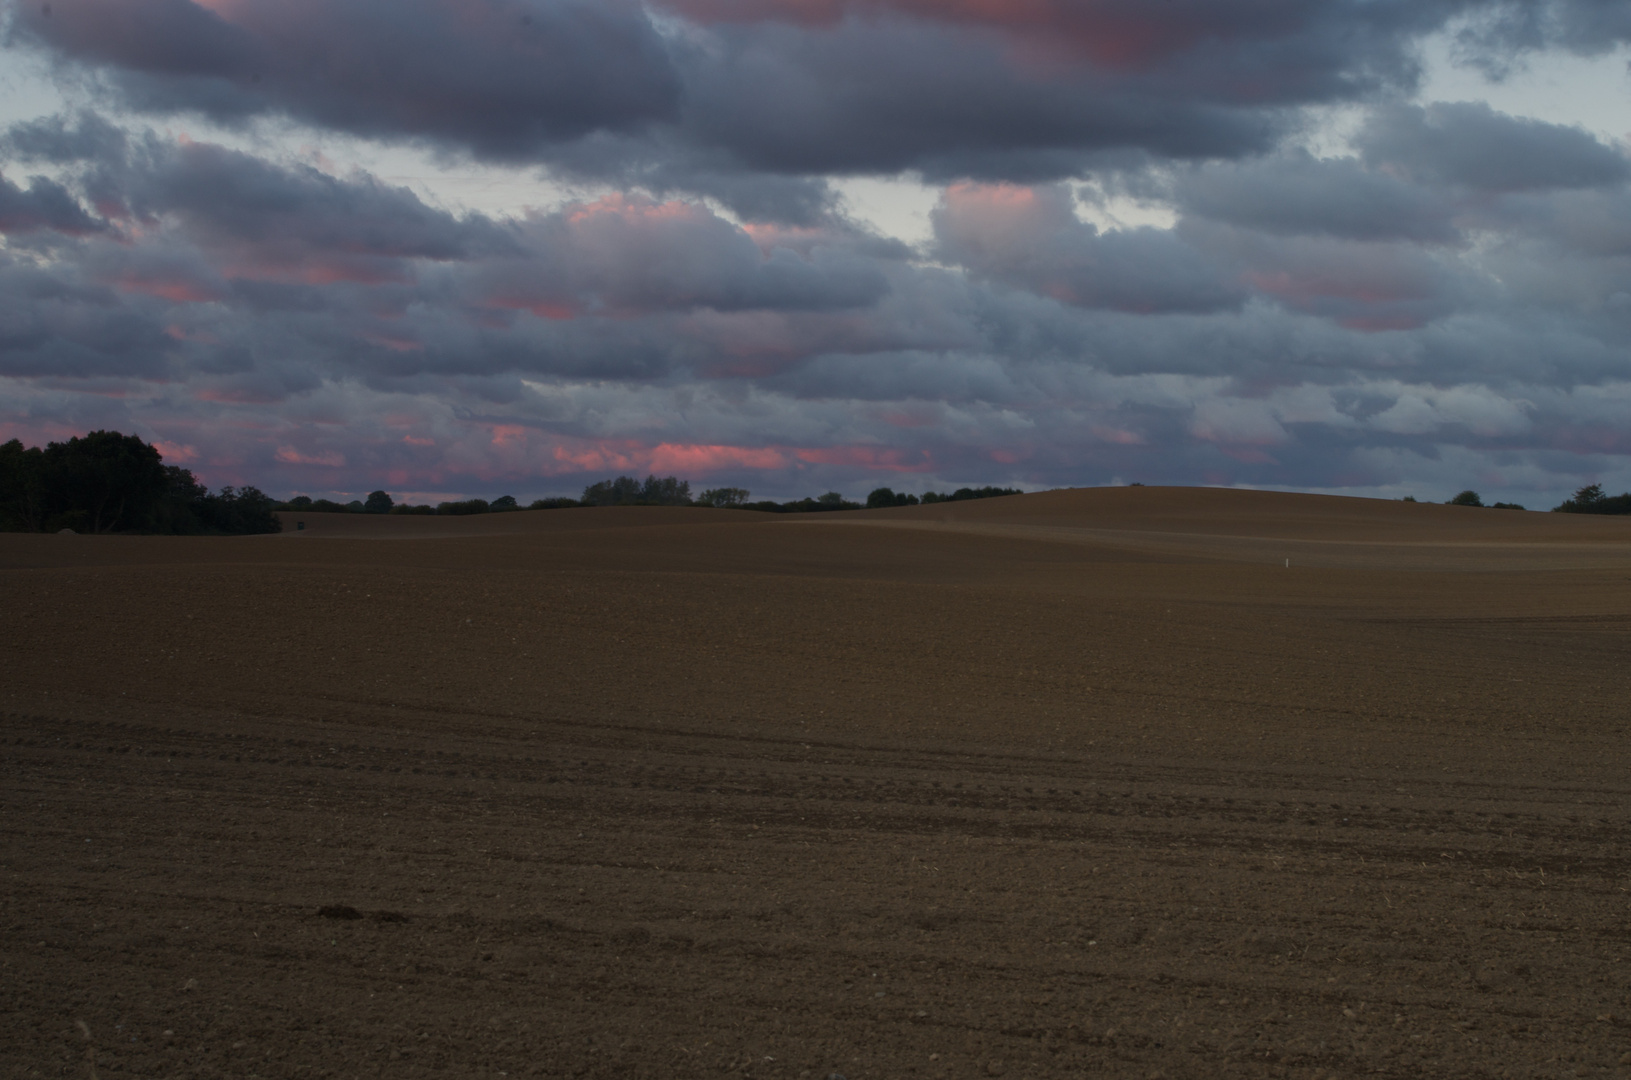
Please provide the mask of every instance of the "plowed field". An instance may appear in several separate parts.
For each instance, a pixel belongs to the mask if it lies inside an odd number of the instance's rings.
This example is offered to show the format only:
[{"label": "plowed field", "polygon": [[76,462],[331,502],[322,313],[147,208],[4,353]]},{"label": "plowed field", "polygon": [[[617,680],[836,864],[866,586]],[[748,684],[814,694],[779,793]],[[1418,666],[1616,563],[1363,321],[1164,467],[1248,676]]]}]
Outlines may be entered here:
[{"label": "plowed field", "polygon": [[1151,488],[1086,490],[895,510],[787,517],[698,509],[556,510],[460,519],[303,515],[304,531],[259,538],[0,537],[0,1076],[97,1077],[1052,1077],[1631,1077],[1631,521],[1250,492]]}]

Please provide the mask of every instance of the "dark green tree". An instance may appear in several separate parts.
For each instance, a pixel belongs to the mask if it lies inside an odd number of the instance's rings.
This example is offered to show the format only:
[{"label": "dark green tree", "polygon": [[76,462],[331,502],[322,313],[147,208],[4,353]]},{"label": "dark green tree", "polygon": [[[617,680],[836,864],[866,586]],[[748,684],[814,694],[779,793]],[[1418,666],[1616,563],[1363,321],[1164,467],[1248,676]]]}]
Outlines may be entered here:
[{"label": "dark green tree", "polygon": [[632,477],[620,476],[613,480],[605,480],[586,486],[581,501],[583,505],[596,506],[620,505],[637,501],[641,490],[640,482]]},{"label": "dark green tree", "polygon": [[272,533],[281,532],[281,523],[274,513],[275,501],[253,486],[234,487],[225,485],[217,495],[205,495],[200,502],[200,514],[207,531],[237,535]]},{"label": "dark green tree", "polygon": [[1554,508],[1553,512],[1613,515],[1631,514],[1631,493],[1624,493],[1618,496],[1607,496],[1600,484],[1593,484],[1578,489],[1570,499]]},{"label": "dark green tree", "polygon": [[1478,507],[1484,506],[1479,494],[1475,491],[1468,489],[1459,493],[1451,499],[1447,501],[1447,505]]},{"label": "dark green tree", "polygon": [[658,478],[654,475],[648,475],[641,488],[639,502],[655,505],[689,505],[691,501],[689,482],[679,480],[673,476]]},{"label": "dark green tree", "polygon": [[750,494],[749,490],[736,487],[725,487],[704,490],[697,501],[703,505],[721,508],[735,508],[743,506],[747,501]]},{"label": "dark green tree", "polygon": [[39,531],[43,526],[45,511],[43,452],[40,448],[25,448],[20,440],[13,439],[0,446],[0,531]]},{"label": "dark green tree", "polygon": [[389,514],[394,505],[394,501],[388,493],[382,490],[376,490],[369,494],[364,503],[364,511],[373,514]]},{"label": "dark green tree", "polygon": [[68,527],[95,533],[138,530],[151,527],[153,515],[170,484],[158,450],[136,436],[101,430],[62,443],[49,443],[41,460],[48,500],[45,529]]},{"label": "dark green tree", "polygon": [[584,505],[604,506],[636,504],[653,505],[689,505],[691,501],[689,483],[672,476],[663,479],[649,474],[643,483],[633,477],[620,476],[613,480],[601,481],[586,487],[582,499]]}]

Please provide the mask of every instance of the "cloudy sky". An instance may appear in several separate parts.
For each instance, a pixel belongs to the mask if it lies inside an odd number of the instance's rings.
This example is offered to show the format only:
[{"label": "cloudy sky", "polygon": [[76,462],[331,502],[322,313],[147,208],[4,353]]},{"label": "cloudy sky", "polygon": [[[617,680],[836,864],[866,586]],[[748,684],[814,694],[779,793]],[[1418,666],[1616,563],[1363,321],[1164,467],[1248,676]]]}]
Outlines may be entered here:
[{"label": "cloudy sky", "polygon": [[776,497],[989,484],[1041,488],[1119,483],[1236,485],[1441,500],[1466,487],[1537,509],[1589,482],[1631,488],[1631,0],[265,0],[25,0],[0,11],[0,436],[34,444],[101,427],[139,433],[210,483],[350,497],[383,487],[399,498],[569,494],[607,475],[658,472]]}]

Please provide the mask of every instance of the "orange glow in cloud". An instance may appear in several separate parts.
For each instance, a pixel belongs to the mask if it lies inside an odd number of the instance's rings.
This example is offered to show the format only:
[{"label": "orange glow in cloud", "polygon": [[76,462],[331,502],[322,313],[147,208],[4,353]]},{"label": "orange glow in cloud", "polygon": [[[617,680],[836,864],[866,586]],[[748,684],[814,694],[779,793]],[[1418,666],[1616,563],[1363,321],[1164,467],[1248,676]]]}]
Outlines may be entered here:
[{"label": "orange glow in cloud", "polygon": [[230,279],[316,286],[349,283],[372,285],[409,283],[413,280],[406,267],[394,259],[367,257],[326,261],[302,258],[272,258],[260,253],[239,253],[236,257],[226,260],[221,267],[222,274]]},{"label": "orange glow in cloud", "polygon": [[190,330],[177,324],[166,325],[165,333],[174,339],[182,341],[193,341],[206,344],[220,344],[220,337],[208,332],[197,330]]},{"label": "orange glow in cloud", "polygon": [[288,464],[331,467],[341,467],[345,465],[346,460],[342,454],[334,451],[326,451],[313,455],[304,454],[292,446],[280,446],[275,453],[276,460]]},{"label": "orange glow in cloud", "polygon": [[372,343],[396,352],[412,352],[423,351],[423,344],[415,340],[405,338],[371,334],[364,334],[364,339]]},{"label": "orange glow in cloud", "polygon": [[780,450],[770,447],[753,448],[722,445],[684,444],[665,443],[653,448],[649,467],[655,471],[688,471],[707,472],[730,467],[757,469],[774,469],[784,467],[790,462]]},{"label": "orange glow in cloud", "polygon": [[432,446],[436,445],[435,440],[430,438],[423,438],[410,435],[405,435],[402,440],[405,443],[416,446]]},{"label": "orange glow in cloud", "polygon": [[612,193],[590,203],[579,204],[565,217],[568,223],[575,226],[582,225],[603,217],[615,217],[630,223],[694,220],[704,220],[711,217],[708,211],[694,204],[676,200],[661,203],[635,195]]},{"label": "orange glow in cloud", "polygon": [[512,293],[502,293],[485,299],[485,304],[491,308],[514,311],[526,311],[541,318],[557,321],[576,319],[582,312],[570,302],[559,299],[549,299],[541,300]]},{"label": "orange glow in cloud", "polygon": [[1146,441],[1141,435],[1124,429],[1095,426],[1091,428],[1092,435],[1101,441],[1119,445],[1143,445]]},{"label": "orange glow in cloud", "polygon": [[584,471],[619,470],[637,469],[641,467],[641,459],[603,444],[582,449],[574,449],[564,446],[555,446],[552,455],[556,462]]},{"label": "orange glow in cloud", "polygon": [[507,448],[526,441],[528,433],[528,429],[520,425],[507,425],[500,424],[492,426],[491,446]]},{"label": "orange glow in cloud", "polygon": [[1038,203],[1036,191],[1028,186],[1009,183],[982,183],[970,181],[961,181],[948,186],[945,191],[945,198],[949,206],[955,209],[982,209],[1005,210],[1011,212],[1032,210]]},{"label": "orange glow in cloud", "polygon": [[[1334,274],[1301,274],[1280,271],[1248,273],[1246,277],[1250,284],[1297,310],[1326,315],[1345,328],[1361,332],[1381,332],[1419,329],[1431,319],[1417,310],[1388,310],[1389,305],[1416,304],[1428,299],[1430,292],[1419,282],[1401,278],[1389,279],[1375,272],[1347,279]],[[1323,308],[1322,301],[1374,306],[1376,310],[1355,312],[1339,316]]]},{"label": "orange glow in cloud", "polygon": [[621,441],[609,442],[577,448],[558,446],[552,451],[555,461],[581,471],[660,472],[694,472],[705,473],[726,468],[773,469],[786,467],[791,462],[784,451],[775,447],[747,447],[707,444],[664,443],[648,447]]},{"label": "orange glow in cloud", "polygon": [[897,428],[909,429],[933,426],[939,422],[939,416],[934,412],[927,410],[914,411],[900,410],[893,410],[882,413],[879,418],[885,423]]}]

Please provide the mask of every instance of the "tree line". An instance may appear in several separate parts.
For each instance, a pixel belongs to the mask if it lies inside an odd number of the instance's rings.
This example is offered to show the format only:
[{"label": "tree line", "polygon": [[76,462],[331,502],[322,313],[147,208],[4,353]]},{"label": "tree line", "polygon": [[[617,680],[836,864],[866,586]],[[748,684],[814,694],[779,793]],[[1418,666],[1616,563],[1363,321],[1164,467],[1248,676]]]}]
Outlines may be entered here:
[{"label": "tree line", "polygon": [[281,531],[273,500],[253,486],[225,487],[213,494],[188,469],[164,465],[159,450],[136,436],[101,430],[42,447],[26,447],[16,438],[0,446],[0,531],[177,534],[249,534]]},{"label": "tree line", "polygon": [[288,511],[414,515],[461,515],[588,506],[700,506],[741,509],[772,513],[811,513],[937,503],[1022,494],[1018,488],[961,488],[949,493],[925,492],[921,497],[882,487],[871,492],[864,504],[846,499],[838,491],[782,502],[770,500],[750,501],[751,492],[743,487],[710,488],[693,497],[689,480],[648,475],[644,481],[626,475],[586,485],[581,498],[562,497],[539,499],[525,506],[510,494],[491,501],[475,499],[427,504],[398,504],[383,490],[371,492],[366,499],[343,503],[300,495],[277,505],[277,509]]},{"label": "tree line", "polygon": [[[1572,496],[1551,511],[1555,513],[1618,515],[1631,514],[1631,492],[1615,496],[1607,496],[1600,484],[1592,484],[1576,490]],[[1459,493],[1447,501],[1448,505],[1482,507],[1487,506],[1476,491],[1469,489]],[[1514,503],[1496,502],[1489,505],[1493,508],[1523,510],[1523,506]],[[1414,502],[1414,498],[1408,498],[1404,501]]]},{"label": "tree line", "polygon": [[1617,496],[1607,496],[1600,484],[1592,484],[1577,490],[1571,498],[1554,508],[1554,512],[1589,514],[1620,515],[1631,514],[1631,492],[1623,493]]}]

